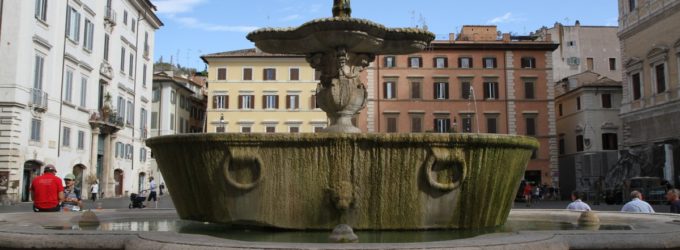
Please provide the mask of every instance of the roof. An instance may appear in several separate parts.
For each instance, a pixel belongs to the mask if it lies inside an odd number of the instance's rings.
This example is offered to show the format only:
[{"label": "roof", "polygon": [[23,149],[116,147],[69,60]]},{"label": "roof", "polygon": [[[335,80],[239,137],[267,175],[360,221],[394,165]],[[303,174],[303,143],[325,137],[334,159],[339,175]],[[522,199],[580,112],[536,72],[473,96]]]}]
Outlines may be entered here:
[{"label": "roof", "polygon": [[254,48],[249,49],[235,50],[203,55],[201,58],[206,63],[208,63],[207,59],[214,58],[304,58],[304,55],[284,54],[273,54],[262,52],[261,50]]},{"label": "roof", "polygon": [[180,77],[170,76],[167,73],[163,72],[157,72],[159,73],[154,73],[153,77],[153,81],[170,81],[176,83],[180,86],[192,92],[194,91],[188,88],[184,85],[186,83],[200,87],[202,87],[200,84],[193,81],[192,80]]},{"label": "roof", "polygon": [[551,42],[539,41],[504,41],[500,40],[490,41],[461,41],[457,40],[453,41],[449,40],[434,40],[430,46],[435,49],[450,49],[473,50],[536,50],[553,51],[559,47],[559,44]]},{"label": "roof", "polygon": [[[562,85],[562,88],[557,88],[558,96],[559,97],[578,90],[582,88],[603,87],[609,87],[622,88],[622,82],[616,81],[589,70],[587,70],[581,73],[566,77],[556,83],[556,85]],[[576,86],[570,86],[570,80],[576,80]]]}]

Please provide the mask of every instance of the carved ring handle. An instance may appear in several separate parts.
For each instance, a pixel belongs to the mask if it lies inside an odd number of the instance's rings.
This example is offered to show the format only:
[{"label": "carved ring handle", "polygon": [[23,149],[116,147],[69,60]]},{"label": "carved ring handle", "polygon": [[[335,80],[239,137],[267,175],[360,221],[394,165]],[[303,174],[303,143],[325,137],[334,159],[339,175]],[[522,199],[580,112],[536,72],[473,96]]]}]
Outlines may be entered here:
[{"label": "carved ring handle", "polygon": [[[263,163],[259,156],[253,152],[249,152],[245,150],[236,150],[232,149],[230,152],[231,155],[229,160],[224,166],[224,175],[227,182],[232,186],[240,190],[249,190],[254,188],[262,181],[263,175],[262,170]],[[242,183],[237,181],[231,176],[230,171],[230,167],[237,167],[248,168],[255,173],[259,174],[255,179],[255,180],[249,183]]]},{"label": "carved ring handle", "polygon": [[[432,159],[426,163],[426,177],[429,184],[434,188],[443,191],[451,191],[459,188],[462,181],[465,177],[466,163],[462,149],[440,148],[432,148]],[[453,168],[453,171],[460,171],[460,177],[450,183],[439,183],[433,176],[433,169],[436,165],[443,165],[449,168]]]}]

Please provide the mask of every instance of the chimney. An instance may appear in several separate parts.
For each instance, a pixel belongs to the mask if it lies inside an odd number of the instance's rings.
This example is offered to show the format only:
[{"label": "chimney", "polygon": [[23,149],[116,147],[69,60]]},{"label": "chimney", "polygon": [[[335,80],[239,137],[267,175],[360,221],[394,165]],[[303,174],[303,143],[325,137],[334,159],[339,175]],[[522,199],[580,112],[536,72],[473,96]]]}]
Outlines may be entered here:
[{"label": "chimney", "polygon": [[502,36],[502,41],[505,42],[509,42],[511,41],[511,37],[510,33],[503,33]]},{"label": "chimney", "polygon": [[456,40],[455,37],[455,33],[449,33],[449,42],[454,42]]}]

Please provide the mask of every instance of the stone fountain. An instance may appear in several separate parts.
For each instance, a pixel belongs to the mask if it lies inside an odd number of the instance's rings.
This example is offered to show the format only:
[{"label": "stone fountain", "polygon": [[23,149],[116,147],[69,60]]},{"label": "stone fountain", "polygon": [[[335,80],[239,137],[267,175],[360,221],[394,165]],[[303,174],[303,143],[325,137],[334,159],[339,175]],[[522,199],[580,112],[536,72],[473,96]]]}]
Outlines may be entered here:
[{"label": "stone fountain", "polygon": [[331,120],[324,134],[233,134],[223,133],[164,136],[147,140],[147,145],[151,147],[172,196],[178,214],[184,219],[239,225],[302,230],[330,230],[341,223],[359,230],[400,230],[477,228],[501,225],[506,221],[519,183],[532,152],[538,145],[535,139],[519,136],[471,134],[363,134],[349,121],[366,105],[367,89],[358,76],[374,59],[376,54],[407,54],[423,50],[434,37],[432,33],[418,29],[391,29],[367,20],[351,18],[350,2],[335,0],[333,10],[334,17],[310,21],[297,28],[255,30],[247,36],[258,48],[267,53],[305,55],[310,65],[322,73],[316,100]]}]

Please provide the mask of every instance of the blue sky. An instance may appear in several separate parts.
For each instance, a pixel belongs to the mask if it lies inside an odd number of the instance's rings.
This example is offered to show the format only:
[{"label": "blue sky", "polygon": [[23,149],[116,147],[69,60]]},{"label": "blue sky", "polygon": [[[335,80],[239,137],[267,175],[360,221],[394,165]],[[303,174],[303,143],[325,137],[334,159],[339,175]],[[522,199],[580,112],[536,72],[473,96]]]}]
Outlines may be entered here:
[{"label": "blue sky", "polygon": [[[248,32],[261,27],[286,27],[297,26],[311,19],[331,16],[332,0],[151,0],[158,8],[157,14],[165,24],[156,34],[155,55],[157,61],[162,55],[164,62],[169,62],[172,56],[175,63],[200,69],[205,68],[199,55],[254,47],[245,37]],[[369,19],[389,27],[413,27],[425,23],[438,39],[447,39],[449,32],[459,33],[461,26],[471,24],[498,25],[500,31],[520,34],[527,34],[543,26],[551,27],[556,22],[572,25],[578,19],[582,25],[617,25],[617,1],[611,0],[422,0],[352,0],[353,17]]]}]

